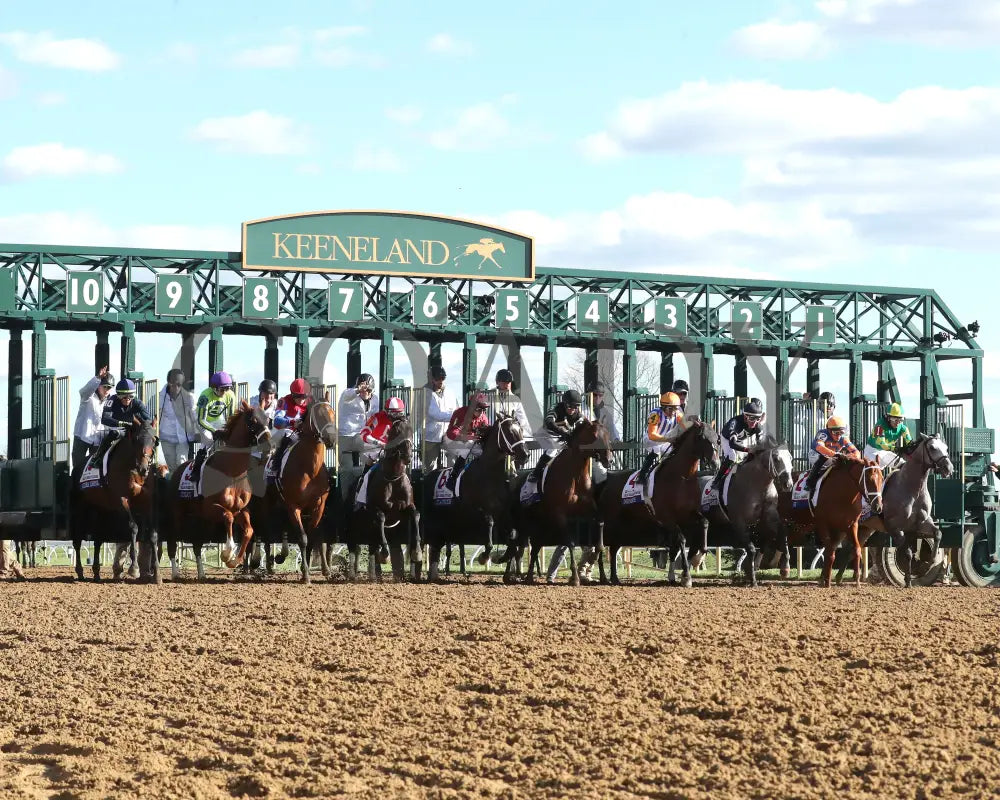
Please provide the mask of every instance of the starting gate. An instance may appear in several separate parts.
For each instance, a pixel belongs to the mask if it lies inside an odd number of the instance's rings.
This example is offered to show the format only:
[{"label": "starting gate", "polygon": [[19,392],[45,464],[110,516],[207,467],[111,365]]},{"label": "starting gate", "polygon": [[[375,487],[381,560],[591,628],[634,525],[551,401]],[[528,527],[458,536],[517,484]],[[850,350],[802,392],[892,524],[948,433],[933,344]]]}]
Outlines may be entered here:
[{"label": "starting gate", "polygon": [[828,415],[828,408],[826,402],[821,403],[817,400],[811,399],[794,399],[788,402],[789,407],[790,427],[789,448],[792,456],[793,472],[797,473],[805,471],[809,468],[809,454],[811,446],[817,432],[825,426]]},{"label": "starting gate", "polygon": [[236,383],[236,393],[237,401],[241,402],[245,401],[249,403],[250,398],[249,383],[245,381],[241,381]]},{"label": "starting gate", "polygon": [[141,399],[146,406],[153,420],[158,420],[159,416],[159,383],[158,379],[147,379],[142,381],[141,386],[141,390],[142,394]]}]

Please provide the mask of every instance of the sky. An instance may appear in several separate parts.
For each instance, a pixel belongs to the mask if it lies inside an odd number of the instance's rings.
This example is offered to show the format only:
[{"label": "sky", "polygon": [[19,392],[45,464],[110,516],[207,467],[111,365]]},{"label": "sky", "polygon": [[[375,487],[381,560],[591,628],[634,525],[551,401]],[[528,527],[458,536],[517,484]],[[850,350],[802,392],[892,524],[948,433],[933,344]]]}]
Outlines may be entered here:
[{"label": "sky", "polygon": [[[982,321],[988,423],[1000,420],[1000,328],[992,324],[994,256],[1000,239],[1000,3],[993,0],[839,0],[717,3],[625,2],[410,3],[357,0],[338,2],[15,3],[0,1],[0,242],[237,250],[243,220],[320,209],[395,209],[476,219],[533,235],[540,266],[936,288],[962,322]],[[49,364],[80,387],[92,369],[91,348],[76,334],[51,334]],[[262,341],[227,339],[226,367],[255,384],[262,376]],[[140,336],[137,368],[162,379],[177,347],[171,336]],[[898,370],[904,402],[915,410],[918,370]],[[945,391],[969,391],[969,369],[947,368]],[[333,348],[325,379],[343,384],[343,348]],[[847,370],[839,364],[824,373],[825,388],[844,390]],[[447,346],[444,364],[458,376],[460,349]],[[290,378],[291,344],[282,348],[282,383]],[[375,373],[377,349],[366,344],[364,367]],[[804,369],[792,375],[793,388],[804,388]],[[117,337],[112,336],[112,371],[117,372]],[[537,375],[538,354],[528,353],[527,363]],[[732,382],[720,361],[719,383]]]}]

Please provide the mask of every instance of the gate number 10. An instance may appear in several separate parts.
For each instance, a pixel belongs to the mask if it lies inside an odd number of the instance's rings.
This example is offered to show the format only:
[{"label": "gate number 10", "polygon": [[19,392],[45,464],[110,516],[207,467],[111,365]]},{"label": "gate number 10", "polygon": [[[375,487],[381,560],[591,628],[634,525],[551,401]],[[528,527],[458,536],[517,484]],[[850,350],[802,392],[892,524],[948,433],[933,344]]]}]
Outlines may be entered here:
[{"label": "gate number 10", "polygon": [[69,272],[67,276],[66,309],[67,313],[87,313],[98,314],[103,312],[104,299],[103,294],[103,275],[90,272]]}]

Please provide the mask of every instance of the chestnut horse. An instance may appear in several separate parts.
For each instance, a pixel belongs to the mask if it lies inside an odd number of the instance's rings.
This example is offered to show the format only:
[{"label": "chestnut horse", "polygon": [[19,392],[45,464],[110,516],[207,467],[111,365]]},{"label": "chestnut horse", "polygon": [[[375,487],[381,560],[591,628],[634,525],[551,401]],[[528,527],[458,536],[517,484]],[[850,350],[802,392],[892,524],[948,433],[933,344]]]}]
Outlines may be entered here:
[{"label": "chestnut horse", "polygon": [[[648,544],[669,545],[669,556],[671,563],[680,550],[683,570],[682,586],[691,587],[689,563],[686,550],[685,531],[695,534],[702,531],[700,512],[701,491],[698,479],[699,464],[703,461],[709,461],[714,470],[719,466],[719,436],[711,426],[704,424],[696,415],[685,420],[686,429],[676,440],[670,454],[657,465],[653,473],[655,477],[651,500],[655,516],[643,501],[625,505],[622,501],[623,488],[637,473],[612,473],[601,489],[598,502],[599,514],[605,525],[604,541],[608,548],[612,584],[619,584],[616,559],[618,550],[626,545],[645,546],[649,538],[654,539]],[[598,558],[602,584],[607,582],[603,550]]]},{"label": "chestnut horse", "polygon": [[794,533],[800,535],[809,528],[814,528],[819,541],[825,549],[824,562],[820,584],[828,589],[831,585],[832,569],[837,549],[849,532],[854,543],[854,569],[856,586],[860,586],[860,564],[862,553],[859,525],[863,510],[863,500],[867,502],[872,512],[878,514],[882,512],[882,471],[874,461],[839,454],[820,486],[816,505],[811,508],[793,509],[790,492],[780,492],[779,497],[779,513],[784,524],[792,526]]},{"label": "chestnut horse", "polygon": [[[264,449],[270,448],[270,432],[265,412],[257,407],[252,408],[243,400],[240,407],[226,425],[223,445],[207,457],[202,468],[202,496],[183,498],[178,495],[181,477],[186,471],[186,463],[176,469],[170,479],[170,495],[173,500],[173,527],[168,540],[168,550],[174,580],[181,578],[176,555],[177,542],[183,539],[192,542],[196,559],[198,579],[204,580],[205,574],[201,551],[203,542],[210,539],[220,524],[225,527],[226,541],[222,554],[227,567],[234,568],[242,562],[253,533],[247,506],[253,492],[247,473],[250,466],[252,444],[257,443]],[[243,528],[241,545],[237,554],[233,536],[234,522]]]},{"label": "chestnut horse", "polygon": [[[302,582],[308,584],[311,559],[312,541],[321,522],[330,490],[330,481],[325,462],[326,450],[335,446],[336,438],[335,414],[327,393],[323,401],[314,402],[309,405],[300,433],[300,437],[287,452],[286,465],[279,484],[273,483],[267,486],[264,502],[264,519],[282,531],[283,550],[287,549],[287,529],[281,517],[283,512],[299,536],[302,566]],[[325,576],[330,577],[326,541],[321,541],[320,548],[322,571]]]},{"label": "chestnut horse", "polygon": [[[127,541],[130,536],[134,548],[140,533],[149,533],[153,555],[157,550],[157,533],[154,521],[153,500],[157,439],[154,428],[150,423],[134,418],[133,423],[113,448],[109,457],[107,473],[101,485],[86,489],[79,488],[79,474],[74,474],[70,505],[72,538],[76,554],[76,573],[79,580],[84,580],[81,545],[86,533],[91,533],[94,544],[93,578],[100,582],[100,551],[104,541]],[[157,583],[161,582],[157,559],[154,554],[139,572]],[[123,571],[117,555],[113,565],[113,578],[119,580]]]}]

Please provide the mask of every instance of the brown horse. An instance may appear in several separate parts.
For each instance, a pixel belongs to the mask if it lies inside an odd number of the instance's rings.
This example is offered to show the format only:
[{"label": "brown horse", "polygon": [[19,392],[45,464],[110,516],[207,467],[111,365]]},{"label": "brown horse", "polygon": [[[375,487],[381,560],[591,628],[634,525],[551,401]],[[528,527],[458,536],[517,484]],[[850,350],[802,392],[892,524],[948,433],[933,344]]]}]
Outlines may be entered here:
[{"label": "brown horse", "polygon": [[863,511],[863,499],[875,514],[882,513],[882,471],[875,462],[860,458],[838,455],[820,487],[815,507],[796,509],[792,507],[791,492],[780,492],[778,508],[782,521],[793,528],[793,535],[801,536],[808,528],[814,528],[819,541],[825,549],[824,565],[819,584],[827,588],[831,587],[832,569],[837,549],[849,532],[853,540],[855,584],[860,587],[860,563],[862,555],[861,541],[859,537],[859,524]]},{"label": "brown horse", "polygon": [[[527,475],[516,481],[513,499],[516,526],[518,533],[518,543],[497,561],[506,560],[505,581],[512,580],[512,571],[519,568],[520,556],[526,543],[530,542],[530,558],[526,582],[533,583],[539,553],[546,540],[568,547],[571,573],[570,583],[575,586],[580,584],[579,572],[574,553],[575,536],[571,518],[596,518],[598,510],[592,488],[590,460],[596,457],[606,469],[610,466],[611,453],[609,432],[600,422],[585,420],[571,434],[564,449],[551,461],[544,482],[540,501],[522,506],[519,495]],[[603,549],[603,523],[598,520],[598,550]]]},{"label": "brown horse", "polygon": [[[130,541],[134,548],[140,534],[149,534],[153,554],[157,551],[157,533],[154,521],[153,487],[154,483],[157,439],[153,425],[135,418],[133,423],[111,451],[106,475],[100,485],[85,489],[79,488],[79,474],[74,474],[70,505],[72,538],[76,554],[76,573],[79,580],[84,580],[81,547],[85,532],[92,533],[94,545],[93,576],[95,581],[100,581],[100,550],[104,541]],[[159,583],[158,559],[151,555],[148,563],[141,564],[140,575]],[[113,566],[113,578],[120,581],[123,569],[116,556]]]},{"label": "brown horse", "polygon": [[[396,582],[404,580],[403,557],[400,541],[405,541],[409,549],[414,576],[418,575],[421,550],[419,527],[420,516],[415,505],[409,472],[413,457],[414,445],[412,424],[405,418],[394,422],[390,429],[383,456],[368,472],[367,498],[364,504],[355,504],[355,498],[365,475],[357,479],[351,490],[346,507],[346,520],[347,540],[352,558],[348,562],[348,579],[356,580],[361,544],[366,542],[369,547],[369,578],[382,582],[381,561],[390,551],[386,530],[397,529],[406,532],[405,539],[396,536],[396,542],[391,549],[393,575]],[[379,558],[373,554],[379,548]]]},{"label": "brown horse", "polygon": [[[695,534],[702,531],[700,508],[701,492],[698,477],[699,463],[707,460],[715,470],[719,465],[719,437],[715,430],[697,417],[691,417],[684,423],[688,426],[675,442],[671,452],[654,470],[654,485],[651,499],[654,514],[643,501],[625,505],[622,500],[623,490],[636,473],[613,472],[601,488],[598,502],[599,514],[605,525],[604,540],[608,548],[612,584],[619,584],[616,555],[621,546],[668,545],[671,563],[679,550],[683,567],[682,586],[691,587],[690,569],[686,550],[685,531]],[[602,584],[607,582],[603,550],[598,558]]]},{"label": "brown horse", "polygon": [[[241,564],[254,531],[246,508],[253,492],[247,473],[251,463],[251,449],[254,442],[269,450],[270,432],[266,415],[260,408],[251,408],[245,400],[226,425],[223,445],[206,458],[202,472],[202,496],[187,498],[179,496],[181,476],[187,471],[185,463],[176,469],[170,479],[170,494],[172,502],[173,529],[168,540],[168,548],[174,579],[179,579],[180,573],[176,557],[176,547],[182,536],[193,544],[199,580],[204,580],[205,574],[201,551],[203,542],[213,535],[221,523],[227,536],[222,558],[228,567],[233,568]],[[234,523],[238,523],[243,530],[241,546],[236,554],[233,533]]]},{"label": "brown horse", "polygon": [[[310,583],[309,570],[313,539],[323,516],[330,489],[330,481],[325,462],[326,450],[336,445],[336,425],[335,414],[327,393],[323,401],[309,404],[300,437],[287,452],[286,464],[279,483],[268,484],[264,500],[264,519],[273,522],[282,532],[283,547],[287,548],[287,529],[281,517],[282,511],[299,535],[302,566],[302,583]],[[320,552],[323,575],[330,576],[327,554],[327,544],[320,541]]]}]

